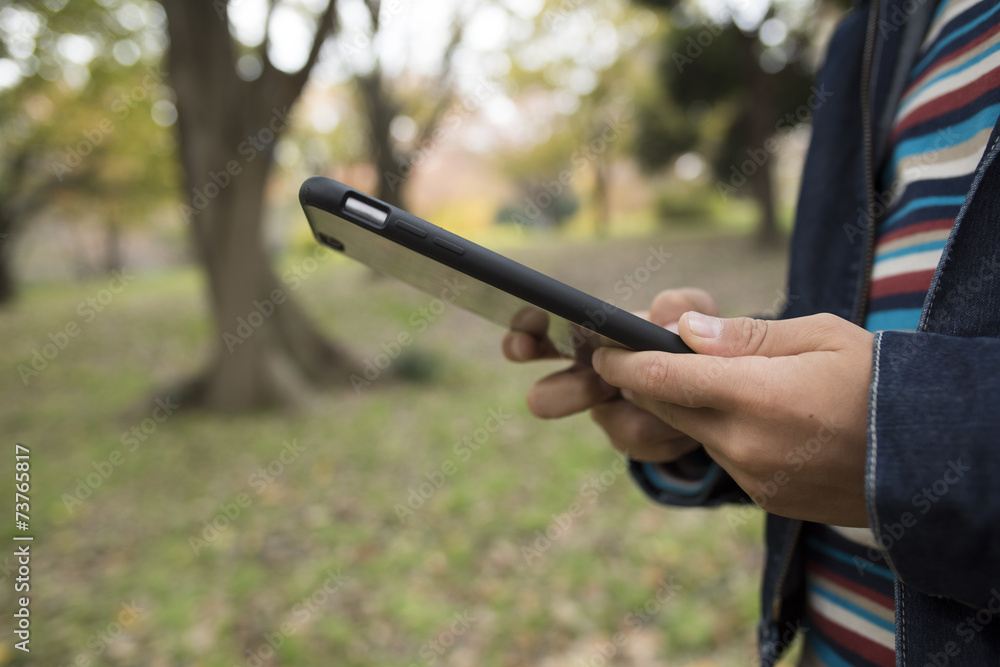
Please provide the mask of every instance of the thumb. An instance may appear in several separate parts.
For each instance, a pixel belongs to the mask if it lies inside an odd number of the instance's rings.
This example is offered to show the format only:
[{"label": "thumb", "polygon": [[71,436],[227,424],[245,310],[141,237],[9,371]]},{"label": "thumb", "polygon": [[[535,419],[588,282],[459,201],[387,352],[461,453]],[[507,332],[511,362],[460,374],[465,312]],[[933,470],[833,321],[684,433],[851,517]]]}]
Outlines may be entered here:
[{"label": "thumb", "polygon": [[785,320],[764,320],[744,317],[736,318],[716,318],[690,310],[682,316],[679,322],[679,333],[684,341],[697,353],[723,357],[747,356],[754,355],[771,357],[795,355],[811,351],[841,349],[847,332],[858,327],[829,313]]}]

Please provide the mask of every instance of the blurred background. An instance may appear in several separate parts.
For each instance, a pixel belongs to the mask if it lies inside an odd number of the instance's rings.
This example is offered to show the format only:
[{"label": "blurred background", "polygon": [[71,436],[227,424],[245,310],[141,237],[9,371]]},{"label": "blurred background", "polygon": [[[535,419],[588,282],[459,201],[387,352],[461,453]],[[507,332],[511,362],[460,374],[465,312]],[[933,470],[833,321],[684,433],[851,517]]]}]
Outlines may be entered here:
[{"label": "blurred background", "polygon": [[[336,178],[630,310],[643,310],[660,289],[694,284],[714,293],[725,315],[778,312],[784,304],[785,253],[811,115],[825,97],[810,86],[829,36],[847,3],[828,0],[268,0],[8,0],[0,3],[0,430],[11,471],[18,442],[30,450],[31,654],[16,650],[11,632],[0,637],[0,665],[753,665],[762,520],[749,509],[677,510],[655,506],[643,497],[586,415],[548,423],[530,417],[523,398],[533,380],[561,366],[550,361],[522,368],[502,361],[498,328],[325,250],[314,243],[297,201],[297,187],[312,174]],[[12,619],[17,565],[12,546],[0,552],[0,609]],[[20,532],[10,521],[2,531],[9,546]],[[4,515],[13,514],[13,492],[3,492]]]}]

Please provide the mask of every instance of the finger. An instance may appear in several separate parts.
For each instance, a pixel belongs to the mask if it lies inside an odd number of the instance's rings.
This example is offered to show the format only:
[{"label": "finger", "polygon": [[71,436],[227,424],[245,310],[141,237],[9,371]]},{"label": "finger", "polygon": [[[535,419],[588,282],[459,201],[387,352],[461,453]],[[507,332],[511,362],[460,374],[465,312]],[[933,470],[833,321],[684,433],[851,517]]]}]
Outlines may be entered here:
[{"label": "finger", "polygon": [[647,412],[661,421],[670,428],[691,438],[697,443],[716,443],[725,425],[723,413],[711,408],[695,408],[678,405],[661,401],[626,390],[622,390],[623,396],[640,410]]},{"label": "finger", "polygon": [[527,400],[530,411],[539,418],[558,418],[584,411],[617,395],[618,390],[605,382],[588,366],[574,365],[568,369],[551,375],[536,382],[529,392]]},{"label": "finger", "polygon": [[592,418],[606,433],[613,446],[635,460],[653,462],[666,462],[675,460],[700,446],[696,441],[666,424],[654,415],[625,400],[613,400],[596,405],[590,412]]},{"label": "finger", "polygon": [[502,341],[502,350],[505,357],[509,360],[517,362],[523,362],[542,359],[549,359],[562,358],[552,343],[546,338],[537,338],[531,334],[519,331],[508,331]]},{"label": "finger", "polygon": [[[679,318],[679,314],[674,320],[666,323],[660,322],[655,323],[674,333],[678,333],[678,324],[677,319]],[[650,312],[651,311],[647,310],[645,311],[635,311],[633,314],[646,320],[652,322]],[[682,311],[681,314],[682,314],[687,311]]]},{"label": "finger", "polygon": [[655,400],[689,408],[703,408],[730,409],[736,406],[749,366],[768,360],[759,357],[737,358],[716,357],[694,354],[673,354],[653,351],[636,352],[607,347],[596,350],[592,358],[593,369],[609,384]]},{"label": "finger", "polygon": [[540,338],[544,336],[548,330],[549,320],[549,314],[541,309],[531,306],[526,306],[513,315],[510,322],[510,329],[524,332],[532,334]]},{"label": "finger", "polygon": [[836,351],[857,345],[870,347],[872,334],[851,323],[831,315],[818,315],[782,321],[766,321],[744,318],[722,319],[687,312],[681,319],[680,330],[682,337],[698,354],[677,355],[658,352],[630,352],[601,347],[591,358],[595,368],[610,384],[665,402],[688,407],[709,407],[723,410],[746,409],[754,404],[767,405],[782,382],[787,367],[775,363],[771,358],[817,352]]},{"label": "finger", "polygon": [[683,313],[693,310],[711,315],[718,315],[718,310],[714,300],[708,293],[703,290],[696,288],[685,287],[676,289],[666,290],[658,294],[651,305],[648,319],[652,322],[663,327],[678,321]]},{"label": "finger", "polygon": [[695,352],[706,355],[725,357],[756,355],[769,357],[788,356],[815,351],[836,351],[868,334],[861,328],[843,319],[830,314],[822,314],[786,320],[763,320],[748,318],[718,318],[695,312],[687,312],[680,318],[679,331],[682,338]]}]

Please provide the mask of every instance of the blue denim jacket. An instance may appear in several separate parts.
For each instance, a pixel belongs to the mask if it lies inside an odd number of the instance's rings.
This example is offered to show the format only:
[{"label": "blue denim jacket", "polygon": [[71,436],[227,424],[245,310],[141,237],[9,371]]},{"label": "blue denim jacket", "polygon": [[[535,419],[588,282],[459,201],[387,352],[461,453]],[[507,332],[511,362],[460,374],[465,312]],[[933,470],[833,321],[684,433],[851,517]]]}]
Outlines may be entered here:
[{"label": "blue denim jacket", "polygon": [[[876,332],[869,399],[866,504],[876,539],[885,550],[856,565],[889,567],[895,574],[896,664],[909,666],[1000,665],[1000,159],[1000,128],[995,127],[932,281],[917,332]],[[815,113],[793,237],[786,318],[828,312],[859,324],[863,322],[874,244],[874,223],[885,198],[875,191],[874,169],[884,151],[899,88],[925,30],[935,0],[885,0],[862,3],[842,21],[832,40],[816,86],[830,97]],[[803,522],[768,514],[759,640],[761,665],[772,666],[794,636],[804,605]],[[714,462],[696,473],[632,462],[633,477],[652,498],[668,504],[705,505],[750,500]]]}]

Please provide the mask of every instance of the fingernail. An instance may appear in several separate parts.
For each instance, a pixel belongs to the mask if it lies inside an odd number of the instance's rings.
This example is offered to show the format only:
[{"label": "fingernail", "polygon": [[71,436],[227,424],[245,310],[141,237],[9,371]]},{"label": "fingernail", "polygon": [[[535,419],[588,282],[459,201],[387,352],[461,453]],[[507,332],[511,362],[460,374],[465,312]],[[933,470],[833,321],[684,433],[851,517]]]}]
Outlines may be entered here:
[{"label": "fingernail", "polygon": [[709,339],[718,338],[722,333],[723,327],[723,323],[721,319],[692,311],[688,313],[688,321],[689,327],[694,334],[699,337]]},{"label": "fingernail", "polygon": [[623,398],[631,402],[634,395],[632,391],[627,389],[621,389],[620,392]]}]

